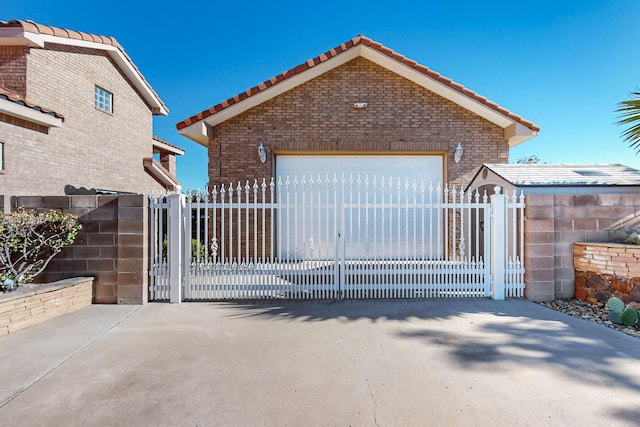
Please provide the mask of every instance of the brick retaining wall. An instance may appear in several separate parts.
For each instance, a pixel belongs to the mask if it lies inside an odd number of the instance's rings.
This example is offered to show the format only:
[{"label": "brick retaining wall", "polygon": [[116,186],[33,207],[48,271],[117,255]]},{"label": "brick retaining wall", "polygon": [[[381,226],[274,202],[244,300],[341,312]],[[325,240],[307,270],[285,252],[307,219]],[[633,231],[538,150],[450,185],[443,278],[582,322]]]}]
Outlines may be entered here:
[{"label": "brick retaining wall", "polygon": [[67,279],[48,284],[38,285],[34,287],[24,287],[14,292],[0,294],[0,337],[42,322],[82,308],[91,305],[93,278],[89,277]]},{"label": "brick retaining wall", "polygon": [[575,276],[575,298],[599,305],[604,303],[614,295],[627,303],[634,301],[640,303],[640,246],[609,243],[575,243],[573,247]]}]

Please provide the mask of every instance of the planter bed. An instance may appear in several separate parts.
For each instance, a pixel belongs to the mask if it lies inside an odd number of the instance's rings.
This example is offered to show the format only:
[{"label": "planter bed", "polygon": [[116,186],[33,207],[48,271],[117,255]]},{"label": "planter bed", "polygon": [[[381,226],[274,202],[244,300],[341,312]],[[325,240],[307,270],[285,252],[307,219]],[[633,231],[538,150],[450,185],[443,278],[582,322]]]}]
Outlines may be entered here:
[{"label": "planter bed", "polygon": [[640,245],[632,245],[612,243],[574,243],[573,249],[575,276],[575,298],[597,305],[602,305],[613,296],[620,298],[627,304],[640,307]]},{"label": "planter bed", "polygon": [[0,294],[0,336],[8,334],[76,310],[92,304],[93,277],[81,277],[79,278],[72,278],[46,284],[27,285],[13,292]]}]

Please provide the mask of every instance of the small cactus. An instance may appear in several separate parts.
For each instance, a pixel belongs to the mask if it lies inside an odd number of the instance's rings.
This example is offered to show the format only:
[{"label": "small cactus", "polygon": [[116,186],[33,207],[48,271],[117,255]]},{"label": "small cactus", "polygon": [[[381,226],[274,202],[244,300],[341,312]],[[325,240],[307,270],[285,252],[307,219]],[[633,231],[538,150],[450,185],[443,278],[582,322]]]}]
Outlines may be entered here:
[{"label": "small cactus", "polygon": [[622,324],[621,317],[621,313],[616,311],[609,311],[608,315],[608,319],[613,323],[618,324]]},{"label": "small cactus", "polygon": [[637,245],[640,244],[640,236],[638,231],[631,230],[623,227],[611,232],[610,233],[610,237],[614,242],[618,242]]},{"label": "small cactus", "polygon": [[634,326],[638,321],[638,311],[632,308],[627,308],[622,312],[621,317],[621,323],[625,325],[626,326]]},{"label": "small cactus", "polygon": [[637,325],[640,317],[639,311],[630,307],[626,307],[623,301],[617,297],[613,297],[608,300],[606,304],[609,309],[608,318],[612,323],[621,324],[628,326],[633,326]]},{"label": "small cactus", "polygon": [[616,297],[611,297],[607,302],[607,306],[611,311],[620,313],[624,310],[625,306],[624,302],[620,299]]}]

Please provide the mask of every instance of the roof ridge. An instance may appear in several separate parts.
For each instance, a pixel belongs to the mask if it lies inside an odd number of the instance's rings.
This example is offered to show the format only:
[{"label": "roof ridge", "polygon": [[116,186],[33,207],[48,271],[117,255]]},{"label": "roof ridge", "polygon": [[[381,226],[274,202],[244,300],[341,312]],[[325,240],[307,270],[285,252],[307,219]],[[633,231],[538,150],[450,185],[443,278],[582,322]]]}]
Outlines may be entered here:
[{"label": "roof ridge", "polygon": [[37,23],[31,20],[15,20],[5,21],[0,20],[0,27],[21,28],[25,31],[30,33],[50,35],[54,36],[93,42],[109,45],[116,47],[124,53],[124,50],[114,36],[106,36],[58,27]]},{"label": "roof ridge", "polygon": [[536,132],[540,130],[540,127],[494,102],[433,70],[405,56],[362,34],[355,37],[327,51],[273,77],[259,84],[194,115],[176,124],[176,129],[181,130],[192,124],[205,119],[227,108],[294,76],[337,56],[346,51],[360,44],[371,48],[415,70],[484,105]]}]

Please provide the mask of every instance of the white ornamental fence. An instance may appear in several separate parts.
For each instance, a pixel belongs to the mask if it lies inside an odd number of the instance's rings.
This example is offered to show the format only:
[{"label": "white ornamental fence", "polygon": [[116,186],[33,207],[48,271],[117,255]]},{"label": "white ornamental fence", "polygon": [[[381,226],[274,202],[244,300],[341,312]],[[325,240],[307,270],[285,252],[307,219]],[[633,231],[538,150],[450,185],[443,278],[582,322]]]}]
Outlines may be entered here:
[{"label": "white ornamental fence", "polygon": [[150,299],[177,302],[186,300],[277,299],[435,298],[454,297],[522,297],[524,292],[523,244],[524,196],[500,194],[500,187],[490,197],[477,191],[465,192],[459,188],[380,177],[326,177],[294,177],[277,181],[256,180],[222,186],[204,194],[152,196],[150,203],[151,240]]}]

